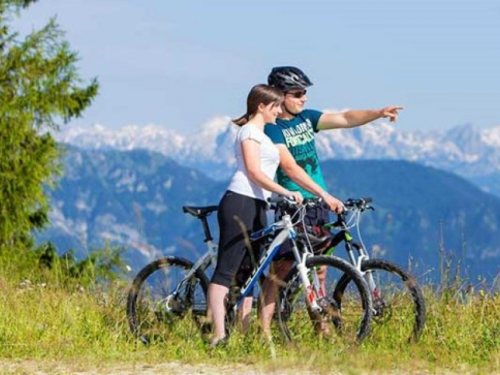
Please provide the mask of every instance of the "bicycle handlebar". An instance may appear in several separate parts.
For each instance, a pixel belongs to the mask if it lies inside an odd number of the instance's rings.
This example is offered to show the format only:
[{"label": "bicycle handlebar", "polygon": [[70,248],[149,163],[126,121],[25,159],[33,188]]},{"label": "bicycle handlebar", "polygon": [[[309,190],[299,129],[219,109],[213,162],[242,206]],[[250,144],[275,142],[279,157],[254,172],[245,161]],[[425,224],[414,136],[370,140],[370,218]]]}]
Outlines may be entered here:
[{"label": "bicycle handlebar", "polygon": [[289,196],[277,195],[276,196],[272,196],[267,199],[268,203],[285,204],[292,204],[296,206],[298,205],[295,201],[294,197],[293,196]]},{"label": "bicycle handlebar", "polygon": [[354,212],[361,213],[367,210],[375,210],[375,208],[369,204],[374,200],[370,197],[365,198],[350,198],[343,202],[345,209],[341,214],[337,214],[337,220],[334,222],[328,223],[323,226],[324,228],[329,230],[335,228],[341,228],[345,227],[346,221],[346,217],[349,211]]},{"label": "bicycle handlebar", "polygon": [[[288,208],[294,208],[303,206],[312,207],[316,206],[320,204],[324,204],[322,198],[305,198],[302,203],[303,204],[298,204],[292,196],[286,196],[279,195],[268,198],[267,202],[271,204],[274,203],[278,206],[283,209]],[[273,206],[271,207],[274,209],[277,207]]]},{"label": "bicycle handlebar", "polygon": [[291,210],[295,210],[295,209],[304,205],[304,203],[300,204],[295,200],[293,196],[289,196],[277,195],[278,196],[273,196],[267,199],[268,203],[272,204],[271,205],[271,209],[275,210],[278,208],[283,211]]},{"label": "bicycle handlebar", "polygon": [[[271,209],[275,210],[279,207],[282,211],[293,210],[300,206],[304,207],[305,206],[309,208],[319,206],[326,206],[325,202],[320,198],[307,198],[303,200],[302,205],[297,204],[293,197],[289,197],[278,195],[267,199],[270,204],[275,203],[275,205],[271,205]],[[363,198],[350,198],[343,202],[345,210],[341,213],[337,215],[340,222],[343,222],[343,219],[348,211],[357,211],[362,212],[366,210],[376,210],[370,204],[374,200],[370,197],[365,197]]]},{"label": "bicycle handlebar", "polygon": [[368,204],[374,200],[370,197],[365,197],[367,198],[358,198],[356,199],[350,198],[344,202],[344,206],[348,209],[356,209],[356,208],[362,211],[367,210],[365,209],[370,209],[374,210],[374,208]]}]

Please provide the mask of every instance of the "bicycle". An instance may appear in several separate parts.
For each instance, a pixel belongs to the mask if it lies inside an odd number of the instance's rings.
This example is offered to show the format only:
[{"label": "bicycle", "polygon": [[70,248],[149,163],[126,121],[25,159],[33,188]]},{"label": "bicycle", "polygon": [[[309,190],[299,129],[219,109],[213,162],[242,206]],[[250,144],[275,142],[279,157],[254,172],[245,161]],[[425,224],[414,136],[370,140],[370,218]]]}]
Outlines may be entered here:
[{"label": "bicycle", "polygon": [[208,221],[210,215],[218,210],[218,206],[182,206],[183,212],[193,216],[201,221],[207,251],[194,263],[187,259],[176,256],[168,256],[160,258],[148,264],[140,270],[134,279],[129,290],[127,300],[127,316],[130,329],[143,343],[148,344],[153,340],[161,339],[159,328],[165,334],[168,329],[172,330],[180,320],[186,320],[187,335],[196,334],[206,314],[206,297],[209,281],[205,272],[211,265],[216,263],[218,245],[213,239]]},{"label": "bicycle", "polygon": [[[228,328],[235,324],[237,309],[245,297],[248,296],[285,241],[291,241],[299,283],[304,286],[301,294],[305,296],[309,325],[303,326],[302,337],[313,336],[317,339],[316,324],[310,324],[311,319],[321,323],[343,320],[333,299],[333,289],[342,275],[349,274],[353,292],[356,296],[358,303],[352,306],[351,320],[355,323],[344,325],[343,339],[349,343],[362,341],[369,333],[373,309],[369,290],[360,273],[348,262],[336,256],[315,256],[305,242],[297,241],[295,225],[304,219],[305,206],[296,210],[296,205],[285,198],[280,198],[274,202],[282,207],[285,212],[282,219],[250,235],[249,240],[253,243],[259,242],[266,243],[254,269],[244,279],[243,283],[231,287],[227,304],[227,316]],[[196,264],[181,258],[169,257],[154,262],[143,269],[134,280],[129,294],[127,311],[132,332],[144,342],[148,343],[157,338],[157,332],[153,328],[153,324],[163,331],[163,335],[168,334],[168,327],[178,318],[183,318],[190,313],[196,322],[197,302],[205,301],[208,281],[204,273],[203,267],[208,267],[208,261],[202,261],[211,258],[205,254]],[[156,294],[141,291],[144,281],[158,270],[162,270],[166,267],[179,266],[188,273],[177,282],[171,283],[173,290],[166,292],[163,285]],[[316,270],[321,267],[327,267],[331,284],[321,287]],[[195,207],[196,215],[205,224],[206,215],[215,210]],[[141,310],[151,317],[145,323],[139,316]],[[286,213],[290,207],[294,207],[297,214],[293,217]],[[210,238],[208,225],[203,225],[207,242]],[[184,212],[194,213],[189,208],[185,208]],[[149,301],[154,297],[159,297],[159,301]],[[165,319],[166,314],[170,319]],[[138,305],[144,306],[138,309]],[[162,276],[166,273],[161,271]]]},{"label": "bicycle", "polygon": [[[375,340],[386,335],[392,340],[398,343],[400,339],[410,342],[417,342],[422,334],[424,328],[426,316],[425,302],[422,291],[415,278],[410,274],[392,262],[382,259],[371,259],[367,250],[361,238],[360,227],[360,217],[363,212],[375,209],[370,205],[372,198],[350,199],[344,202],[346,210],[338,216],[336,221],[325,225],[321,228],[303,227],[302,235],[311,245],[316,253],[332,254],[336,247],[343,242],[350,262],[364,277],[370,289],[373,302],[373,313],[372,336]],[[294,294],[297,293],[293,281],[296,276],[292,271],[285,280],[286,287],[281,290],[280,295],[281,314],[286,319],[293,307]],[[339,280],[334,292],[334,299],[341,312],[346,303],[353,303],[348,296],[350,277],[347,273]],[[359,242],[355,241],[349,230],[356,227]],[[342,322],[334,322],[339,329]]]}]

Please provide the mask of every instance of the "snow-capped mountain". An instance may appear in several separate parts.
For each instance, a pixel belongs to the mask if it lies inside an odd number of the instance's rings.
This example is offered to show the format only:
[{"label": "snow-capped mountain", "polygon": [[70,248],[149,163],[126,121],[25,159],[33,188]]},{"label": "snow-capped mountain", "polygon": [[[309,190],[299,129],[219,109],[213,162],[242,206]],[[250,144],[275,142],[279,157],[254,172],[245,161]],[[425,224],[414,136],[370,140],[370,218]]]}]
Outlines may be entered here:
[{"label": "snow-capped mountain", "polygon": [[209,175],[213,178],[220,179],[226,178],[232,170],[227,168],[234,166],[234,149],[233,144],[237,130],[237,126],[231,125],[230,118],[221,116],[213,119],[204,124],[192,134],[184,136],[159,125],[149,124],[145,126],[129,125],[116,129],[111,129],[99,124],[87,127],[81,126],[67,126],[54,135],[57,141],[86,149],[110,149],[123,150],[144,149],[160,153],[186,166],[191,166],[204,172],[210,171]]},{"label": "snow-capped mountain", "polygon": [[471,177],[500,172],[500,126],[488,129],[477,129],[471,125],[465,125],[453,128],[445,132],[409,132],[403,131],[392,125],[383,123],[378,125],[372,124],[354,129],[322,132],[318,136],[318,148],[325,159],[339,158],[348,159],[399,159],[418,162],[460,174],[466,177]]},{"label": "snow-capped mountain", "polygon": [[[412,161],[452,172],[467,178],[484,189],[500,194],[499,182],[500,178],[500,126],[484,129],[479,129],[469,124],[455,127],[447,131],[412,132],[403,130],[399,124],[394,125],[383,122],[376,122],[358,128],[318,132],[317,143],[319,155],[323,160],[334,159],[398,159]],[[111,129],[99,124],[89,127],[71,126],[54,135],[58,141],[75,145],[79,147],[96,149],[109,148],[127,150],[140,148],[158,152],[171,158],[179,163],[205,172],[210,171],[209,175],[214,178],[226,178],[231,174],[234,163],[234,153],[233,144],[237,127],[231,124],[229,116],[222,116],[213,119],[204,124],[192,134],[182,135],[159,125],[149,125],[143,126],[131,125],[116,129]]]}]

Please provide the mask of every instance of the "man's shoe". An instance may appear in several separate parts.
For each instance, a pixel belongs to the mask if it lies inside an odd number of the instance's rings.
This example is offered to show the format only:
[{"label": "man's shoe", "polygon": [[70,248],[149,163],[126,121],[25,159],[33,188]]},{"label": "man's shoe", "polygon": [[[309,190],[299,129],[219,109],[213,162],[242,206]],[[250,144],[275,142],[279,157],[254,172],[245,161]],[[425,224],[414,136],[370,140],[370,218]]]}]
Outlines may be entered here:
[{"label": "man's shoe", "polygon": [[223,348],[227,346],[228,342],[227,337],[225,337],[221,339],[212,340],[212,341],[210,344],[210,348]]}]

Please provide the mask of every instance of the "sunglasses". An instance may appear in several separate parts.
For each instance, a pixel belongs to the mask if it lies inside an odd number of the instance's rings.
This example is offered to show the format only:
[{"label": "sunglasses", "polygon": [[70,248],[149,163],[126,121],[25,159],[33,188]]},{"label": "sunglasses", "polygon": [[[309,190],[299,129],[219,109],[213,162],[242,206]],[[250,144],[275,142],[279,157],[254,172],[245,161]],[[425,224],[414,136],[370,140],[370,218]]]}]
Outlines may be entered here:
[{"label": "sunglasses", "polygon": [[299,99],[306,95],[307,91],[308,90],[302,90],[304,91],[299,91],[292,93],[287,93],[287,95],[290,95],[294,97],[295,98]]}]

